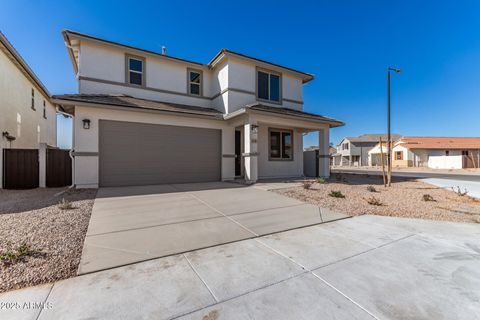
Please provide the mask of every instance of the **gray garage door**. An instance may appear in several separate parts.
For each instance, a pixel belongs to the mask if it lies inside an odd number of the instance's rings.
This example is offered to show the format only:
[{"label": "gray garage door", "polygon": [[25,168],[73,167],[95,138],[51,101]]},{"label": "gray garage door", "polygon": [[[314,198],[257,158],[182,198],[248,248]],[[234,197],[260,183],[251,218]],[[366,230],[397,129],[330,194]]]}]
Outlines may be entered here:
[{"label": "gray garage door", "polygon": [[144,185],[172,183],[219,181],[221,177],[221,130],[126,122],[101,120],[99,138],[99,164],[100,186],[117,186]]}]

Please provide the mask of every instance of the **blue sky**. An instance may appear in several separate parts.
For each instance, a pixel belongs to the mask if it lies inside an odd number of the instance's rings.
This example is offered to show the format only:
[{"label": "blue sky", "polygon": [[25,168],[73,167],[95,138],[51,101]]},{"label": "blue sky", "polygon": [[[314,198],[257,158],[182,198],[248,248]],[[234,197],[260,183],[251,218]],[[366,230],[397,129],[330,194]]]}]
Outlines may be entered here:
[{"label": "blue sky", "polygon": [[[445,136],[479,136],[480,100],[480,1],[340,1],[231,1],[145,1],[141,2],[101,1],[3,1],[0,7],[0,29],[9,39],[53,94],[76,93],[77,87],[72,68],[60,32],[66,28],[111,40],[156,51],[164,44],[171,55],[206,63],[223,47],[315,74],[317,79],[306,85],[304,91],[305,110],[340,119],[346,122],[346,126],[332,130],[331,141],[338,142],[342,136],[386,132],[386,69],[388,65],[401,68],[404,72],[392,78],[392,130],[404,135]],[[62,118],[60,122],[59,144],[65,145],[70,135],[67,123]],[[307,136],[304,145],[317,144],[314,136]]]}]

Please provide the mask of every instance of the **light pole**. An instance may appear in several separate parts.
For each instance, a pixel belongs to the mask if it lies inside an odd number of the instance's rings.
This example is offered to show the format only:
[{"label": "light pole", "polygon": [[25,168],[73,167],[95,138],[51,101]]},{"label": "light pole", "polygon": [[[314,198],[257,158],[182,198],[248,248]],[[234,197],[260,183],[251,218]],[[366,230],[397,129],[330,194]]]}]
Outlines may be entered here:
[{"label": "light pole", "polygon": [[390,103],[391,98],[390,97],[390,90],[391,92],[390,85],[390,79],[391,77],[390,72],[393,71],[400,74],[401,70],[400,69],[396,69],[394,68],[388,67],[387,78],[387,120],[388,124],[387,149],[387,157],[388,179],[388,186],[392,185],[391,184],[392,159],[391,151],[392,147],[391,134],[391,117],[390,113],[391,108]]}]

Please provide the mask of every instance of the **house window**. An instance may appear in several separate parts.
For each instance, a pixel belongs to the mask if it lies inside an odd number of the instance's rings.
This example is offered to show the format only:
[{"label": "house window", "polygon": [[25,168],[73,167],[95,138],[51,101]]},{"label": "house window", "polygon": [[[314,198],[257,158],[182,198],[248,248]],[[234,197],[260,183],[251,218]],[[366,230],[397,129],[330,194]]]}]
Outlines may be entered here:
[{"label": "house window", "polygon": [[31,109],[34,110],[35,110],[35,92],[33,88],[31,90]]},{"label": "house window", "polygon": [[144,72],[145,72],[144,68],[145,60],[142,58],[127,56],[127,83],[135,85],[142,86],[144,85]]},{"label": "house window", "polygon": [[281,99],[281,75],[274,73],[262,71],[257,71],[257,98],[263,100],[279,103]]},{"label": "house window", "polygon": [[269,131],[270,140],[269,149],[269,156],[270,160],[293,160],[293,132],[289,130],[281,130],[273,129]]},{"label": "house window", "polygon": [[469,151],[467,150],[463,150],[462,153],[463,156],[468,156],[469,155]]},{"label": "house window", "polygon": [[46,108],[46,102],[47,101],[43,100],[43,118],[47,119]]},{"label": "house window", "polygon": [[349,143],[345,143],[343,144],[342,145],[342,150],[349,150]]},{"label": "house window", "polygon": [[395,160],[403,160],[403,152],[401,151],[396,151],[395,154]]},{"label": "house window", "polygon": [[192,95],[194,95],[201,96],[202,94],[202,71],[192,70],[189,69],[187,73],[188,75],[188,93]]},{"label": "house window", "polygon": [[446,156],[449,156],[449,150],[446,150],[445,153]]}]

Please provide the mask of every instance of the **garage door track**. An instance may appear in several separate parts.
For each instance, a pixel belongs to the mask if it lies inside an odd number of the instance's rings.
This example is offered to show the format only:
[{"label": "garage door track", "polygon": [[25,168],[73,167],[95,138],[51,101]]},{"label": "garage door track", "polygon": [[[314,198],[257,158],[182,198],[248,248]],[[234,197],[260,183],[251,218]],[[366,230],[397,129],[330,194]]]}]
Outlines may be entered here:
[{"label": "garage door track", "polygon": [[345,215],[333,212],[267,191],[265,187],[247,186],[234,183],[213,182],[205,183],[105,188],[98,191],[85,241],[78,273],[83,274],[125,265],[138,262],[255,237],[344,218]]}]

